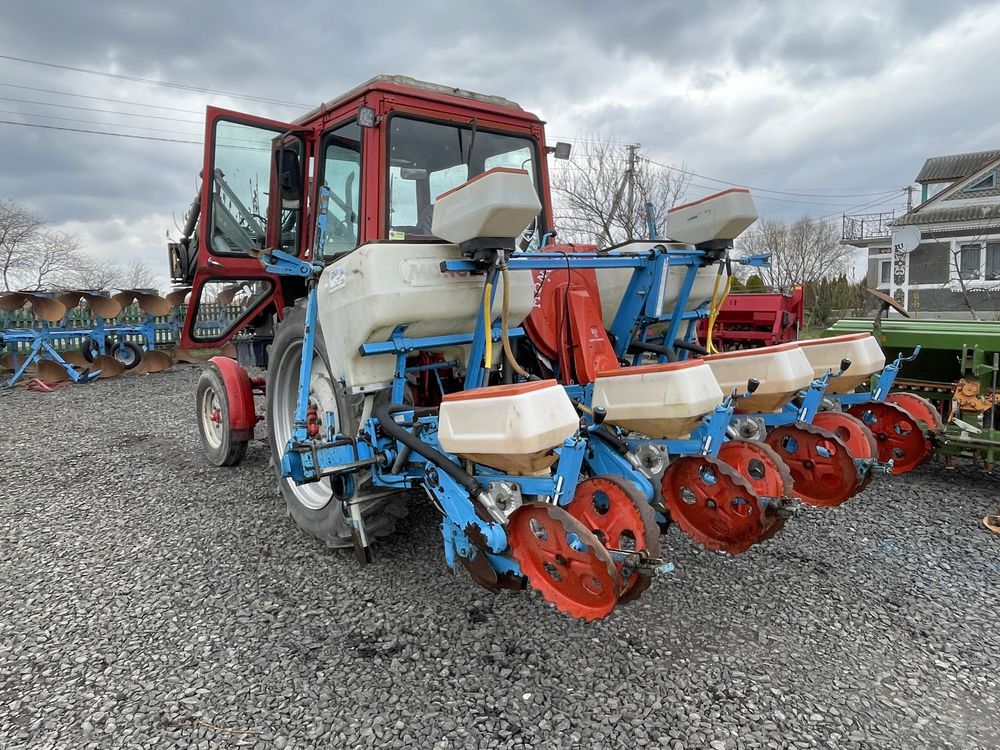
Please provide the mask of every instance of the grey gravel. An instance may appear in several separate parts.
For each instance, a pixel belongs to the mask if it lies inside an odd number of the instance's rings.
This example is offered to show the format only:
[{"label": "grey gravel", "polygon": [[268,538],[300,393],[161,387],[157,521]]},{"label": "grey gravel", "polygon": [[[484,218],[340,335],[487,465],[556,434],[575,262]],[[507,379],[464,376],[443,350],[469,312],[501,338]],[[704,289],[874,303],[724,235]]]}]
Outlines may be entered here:
[{"label": "grey gravel", "polygon": [[949,472],[937,461],[910,476],[874,482],[864,495],[833,511],[808,511],[772,541],[736,558],[707,553],[673,529],[664,540],[677,571],[656,582],[640,601],[591,626],[560,615],[534,594],[491,595],[445,569],[434,510],[419,502],[401,529],[378,548],[376,564],[359,570],[350,552],[332,551],[302,535],[285,516],[261,443],[254,444],[241,468],[216,470],[201,460],[193,411],[197,367],[180,367],[159,375],[129,377],[45,393],[0,392],[0,605],[0,748],[482,748],[623,747],[743,750],[753,748],[994,748],[999,746],[1000,539],[980,528],[979,519],[999,503],[998,480],[967,466]]}]

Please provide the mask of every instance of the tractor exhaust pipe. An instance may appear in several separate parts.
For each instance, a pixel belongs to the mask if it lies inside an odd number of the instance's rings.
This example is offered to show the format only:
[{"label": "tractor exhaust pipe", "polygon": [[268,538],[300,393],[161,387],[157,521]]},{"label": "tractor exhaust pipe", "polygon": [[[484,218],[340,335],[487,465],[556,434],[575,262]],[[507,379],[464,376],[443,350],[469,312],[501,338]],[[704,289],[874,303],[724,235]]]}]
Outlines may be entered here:
[{"label": "tractor exhaust pipe", "polygon": [[200,212],[201,194],[199,189],[187,213],[185,225],[183,226],[181,241],[188,241],[193,234],[195,226],[200,216]]}]

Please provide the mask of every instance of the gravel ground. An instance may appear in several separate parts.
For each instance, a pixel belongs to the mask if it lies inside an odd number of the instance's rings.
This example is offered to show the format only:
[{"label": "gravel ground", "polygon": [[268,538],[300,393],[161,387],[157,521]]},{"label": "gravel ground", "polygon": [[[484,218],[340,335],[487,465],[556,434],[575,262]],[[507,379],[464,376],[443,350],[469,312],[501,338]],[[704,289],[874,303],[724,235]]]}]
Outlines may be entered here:
[{"label": "gravel ground", "polygon": [[949,473],[937,462],[910,476],[875,482],[864,495],[831,512],[808,511],[772,541],[736,558],[707,553],[673,530],[664,541],[677,572],[658,580],[639,602],[592,626],[567,619],[531,593],[491,595],[445,569],[433,509],[419,501],[399,531],[379,547],[375,564],[362,571],[350,552],[332,551],[299,533],[286,516],[268,469],[266,447],[255,443],[241,468],[211,468],[201,460],[192,405],[197,368],[182,367],[161,375],[130,377],[43,394],[21,391],[0,393],[0,514],[0,748],[316,747],[465,748],[477,747],[828,748],[994,748],[1000,746],[998,538],[983,530],[978,520],[998,503],[998,480],[967,467]]}]

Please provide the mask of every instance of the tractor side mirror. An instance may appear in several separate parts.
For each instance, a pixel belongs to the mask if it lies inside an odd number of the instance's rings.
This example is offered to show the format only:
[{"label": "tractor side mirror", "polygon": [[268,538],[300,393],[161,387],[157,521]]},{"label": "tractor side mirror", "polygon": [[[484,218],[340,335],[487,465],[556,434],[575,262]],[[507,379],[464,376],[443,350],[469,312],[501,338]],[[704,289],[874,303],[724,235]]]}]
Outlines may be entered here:
[{"label": "tractor side mirror", "polygon": [[558,142],[553,146],[546,146],[546,153],[554,156],[554,158],[561,160],[568,160],[570,157],[572,146],[570,143],[562,142]]},{"label": "tractor side mirror", "polygon": [[287,148],[281,148],[275,154],[276,158],[277,180],[283,209],[298,210],[301,204],[301,182],[302,184],[299,156],[295,150]]}]

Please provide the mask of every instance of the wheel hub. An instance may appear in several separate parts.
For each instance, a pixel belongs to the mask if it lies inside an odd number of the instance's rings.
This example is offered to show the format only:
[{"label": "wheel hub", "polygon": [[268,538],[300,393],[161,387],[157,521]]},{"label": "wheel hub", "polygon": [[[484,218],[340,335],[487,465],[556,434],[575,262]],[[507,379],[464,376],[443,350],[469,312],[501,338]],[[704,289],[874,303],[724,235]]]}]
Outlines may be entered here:
[{"label": "wheel hub", "polygon": [[[268,387],[274,400],[273,414],[271,427],[278,450],[283,451],[293,433],[295,412],[297,405],[301,356],[301,346],[291,346],[284,351],[281,361],[271,363]],[[308,404],[310,411],[315,410],[315,416],[307,426],[307,430],[317,438],[336,433],[339,429],[336,394],[333,380],[322,357],[314,356],[311,371]],[[334,498],[334,491],[329,479],[325,478],[318,481],[300,485],[287,479],[282,480],[303,506],[312,511],[323,510]]]}]

